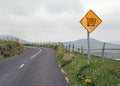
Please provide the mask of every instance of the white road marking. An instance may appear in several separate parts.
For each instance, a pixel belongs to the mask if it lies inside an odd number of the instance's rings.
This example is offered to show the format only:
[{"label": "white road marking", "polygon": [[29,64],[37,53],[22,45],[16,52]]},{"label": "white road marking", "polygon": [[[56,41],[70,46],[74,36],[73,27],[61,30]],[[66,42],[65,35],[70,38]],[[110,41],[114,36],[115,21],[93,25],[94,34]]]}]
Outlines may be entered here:
[{"label": "white road marking", "polygon": [[61,68],[61,72],[65,74],[64,70],[62,69]]},{"label": "white road marking", "polygon": [[[65,77],[66,82],[69,84],[70,83],[68,77]],[[65,75],[66,75],[63,69],[61,69],[61,72]]]},{"label": "white road marking", "polygon": [[70,83],[68,78],[66,76],[65,78],[66,82],[69,84]]},{"label": "white road marking", "polygon": [[31,59],[38,55],[40,53],[41,53],[42,50],[40,48],[39,51],[37,53],[30,57]]},{"label": "white road marking", "polygon": [[[39,51],[37,53],[30,57],[31,59],[35,57],[37,55],[43,50],[39,49]],[[19,67],[22,68],[26,65],[24,64],[23,64]]]},{"label": "white road marking", "polygon": [[22,68],[23,68],[25,64],[23,64],[19,67]]}]

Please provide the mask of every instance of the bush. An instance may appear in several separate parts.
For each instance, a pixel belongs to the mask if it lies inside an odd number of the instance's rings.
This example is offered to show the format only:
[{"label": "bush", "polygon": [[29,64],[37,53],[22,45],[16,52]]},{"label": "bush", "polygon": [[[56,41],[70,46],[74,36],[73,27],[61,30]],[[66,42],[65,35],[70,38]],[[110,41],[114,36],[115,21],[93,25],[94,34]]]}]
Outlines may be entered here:
[{"label": "bush", "polygon": [[25,49],[22,44],[21,44],[17,42],[7,41],[8,42],[4,41],[1,41],[0,44],[0,54],[1,58],[0,59],[6,58],[9,57],[20,54],[21,53],[25,51]]}]

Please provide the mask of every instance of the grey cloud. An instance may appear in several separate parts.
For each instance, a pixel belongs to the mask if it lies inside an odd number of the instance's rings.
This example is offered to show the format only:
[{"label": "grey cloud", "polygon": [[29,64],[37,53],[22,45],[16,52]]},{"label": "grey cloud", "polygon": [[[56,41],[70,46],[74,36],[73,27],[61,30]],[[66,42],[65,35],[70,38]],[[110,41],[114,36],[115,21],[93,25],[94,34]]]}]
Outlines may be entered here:
[{"label": "grey cloud", "polygon": [[73,1],[75,0],[51,0],[53,1],[48,1],[45,3],[44,3],[46,8],[48,11],[48,13],[53,13],[51,14],[57,13],[66,12],[70,13],[75,12],[80,12],[82,9],[82,5],[79,0]]},{"label": "grey cloud", "polygon": [[75,0],[3,0],[1,1],[0,2],[0,9],[2,12],[3,13],[7,15],[7,14],[10,15],[8,14],[23,15],[29,15],[29,14],[34,12],[36,8],[37,9],[40,9],[41,7],[45,8],[48,12],[48,13],[57,14],[61,12],[68,12],[66,11],[71,12],[79,12],[80,9],[81,11],[82,5],[79,1],[80,0],[73,1]]},{"label": "grey cloud", "polygon": [[[84,3],[83,5],[80,0],[0,0],[0,28],[2,29],[0,33],[1,34],[8,34],[8,35],[12,34],[19,37],[22,37],[28,40],[38,41],[41,40],[45,41],[46,40],[50,41],[51,40],[62,40],[60,41],[71,40],[76,39],[80,37],[86,37],[86,30],[83,30],[83,28],[79,23],[79,21],[85,9],[83,7]],[[99,27],[97,28],[102,28],[101,30],[97,29],[101,32],[96,32],[97,34],[101,33],[106,32],[106,29],[110,29],[109,32],[110,33],[112,32],[114,28],[118,29],[119,28],[120,16],[119,18],[120,13],[120,9],[117,8],[117,10],[108,10],[108,6],[107,8],[105,7],[106,3],[104,6],[100,5],[100,6],[102,9],[106,8],[103,12],[101,17],[103,21],[101,25],[103,27]],[[95,4],[91,4],[95,6],[94,7],[98,6],[96,2]],[[100,1],[100,3],[104,4],[104,1]],[[108,16],[107,13],[107,12],[110,12]]]},{"label": "grey cloud", "polygon": [[35,8],[36,10],[36,6],[39,5],[40,2],[35,2],[39,0],[3,0],[1,1],[0,2],[0,9],[2,13],[8,15],[12,14],[17,15],[26,15],[34,11]]}]

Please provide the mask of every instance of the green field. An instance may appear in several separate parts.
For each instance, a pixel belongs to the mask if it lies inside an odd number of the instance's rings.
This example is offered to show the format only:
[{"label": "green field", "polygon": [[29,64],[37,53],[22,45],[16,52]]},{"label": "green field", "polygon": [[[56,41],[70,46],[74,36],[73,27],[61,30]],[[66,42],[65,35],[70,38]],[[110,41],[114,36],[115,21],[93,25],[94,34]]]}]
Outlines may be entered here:
[{"label": "green field", "polygon": [[58,46],[57,51],[57,59],[59,64],[64,71],[65,71],[65,74],[68,78],[71,85],[72,83],[72,86],[120,86],[120,61],[116,61],[108,59],[105,59],[104,62],[104,64],[100,57],[95,56],[91,56],[91,63],[89,66],[87,63],[87,55],[83,56],[77,53],[71,53],[64,50],[63,50],[62,46]]}]

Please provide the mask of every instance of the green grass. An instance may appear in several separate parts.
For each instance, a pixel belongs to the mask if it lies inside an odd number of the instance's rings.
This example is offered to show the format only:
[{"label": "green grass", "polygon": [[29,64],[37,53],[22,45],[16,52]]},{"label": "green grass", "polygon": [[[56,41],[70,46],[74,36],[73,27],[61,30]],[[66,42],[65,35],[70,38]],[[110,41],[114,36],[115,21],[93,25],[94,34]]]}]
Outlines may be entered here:
[{"label": "green grass", "polygon": [[59,46],[57,52],[57,58],[58,62],[61,66],[61,67],[65,72],[66,76],[68,77],[70,82],[72,85],[73,86],[120,86],[120,61],[116,61],[108,59],[105,59],[104,64],[102,61],[100,57],[95,56],[91,56],[91,63],[89,66],[87,63],[87,56],[83,56],[76,53],[72,53],[64,51],[62,47]]},{"label": "green grass", "polygon": [[16,55],[17,55],[25,51],[25,49],[22,44],[18,43],[19,42],[5,41],[0,41],[0,60],[2,60],[2,59]]}]

